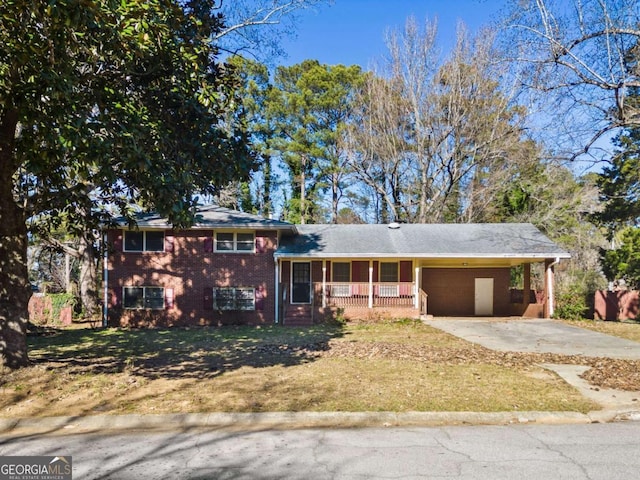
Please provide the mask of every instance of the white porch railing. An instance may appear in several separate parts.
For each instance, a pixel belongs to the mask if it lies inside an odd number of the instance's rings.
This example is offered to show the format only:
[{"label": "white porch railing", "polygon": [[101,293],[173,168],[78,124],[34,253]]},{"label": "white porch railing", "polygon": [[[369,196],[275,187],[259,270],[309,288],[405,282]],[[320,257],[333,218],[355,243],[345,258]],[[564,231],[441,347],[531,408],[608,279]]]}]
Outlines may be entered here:
[{"label": "white porch railing", "polygon": [[415,305],[415,284],[411,282],[397,282],[353,283],[329,282],[321,283],[314,283],[314,304],[319,305],[324,304],[329,307],[368,307],[371,299],[372,307],[411,307]]}]

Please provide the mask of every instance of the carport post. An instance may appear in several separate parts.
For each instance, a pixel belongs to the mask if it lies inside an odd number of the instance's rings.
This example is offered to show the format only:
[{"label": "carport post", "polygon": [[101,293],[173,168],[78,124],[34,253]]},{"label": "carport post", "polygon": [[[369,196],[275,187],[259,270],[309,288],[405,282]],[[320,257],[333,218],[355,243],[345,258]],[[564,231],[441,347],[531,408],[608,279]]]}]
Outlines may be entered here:
[{"label": "carport post", "polygon": [[371,260],[369,260],[369,287],[368,304],[368,308],[371,309],[373,308],[373,264]]},{"label": "carport post", "polygon": [[531,263],[524,263],[523,284],[523,315],[525,315],[528,307],[530,303],[531,279]]},{"label": "carport post", "polygon": [[414,299],[414,305],[416,309],[419,309],[420,307],[419,290],[420,286],[419,279],[420,269],[419,267],[415,267],[415,285],[414,292],[415,290]]},{"label": "carport post", "polygon": [[550,259],[545,260],[545,291],[546,295],[545,310],[545,318],[552,318],[554,314],[554,266],[560,261],[559,257],[554,260]]}]

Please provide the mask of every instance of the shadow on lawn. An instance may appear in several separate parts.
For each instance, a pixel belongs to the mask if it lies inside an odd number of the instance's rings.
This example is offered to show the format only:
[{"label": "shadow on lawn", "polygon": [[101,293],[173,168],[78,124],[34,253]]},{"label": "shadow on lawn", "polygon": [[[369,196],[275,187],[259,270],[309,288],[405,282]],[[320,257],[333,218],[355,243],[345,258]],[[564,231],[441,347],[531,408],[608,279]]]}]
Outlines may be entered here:
[{"label": "shadow on lawn", "polygon": [[313,361],[328,347],[328,340],[344,335],[342,325],[335,323],[301,328],[275,326],[261,327],[238,326],[127,330],[111,328],[107,329],[67,330],[57,329],[37,329],[28,335],[31,362],[35,364],[44,364],[52,368],[63,368],[69,374],[129,373],[149,378],[192,378],[199,379],[212,378],[243,367],[293,366]]}]

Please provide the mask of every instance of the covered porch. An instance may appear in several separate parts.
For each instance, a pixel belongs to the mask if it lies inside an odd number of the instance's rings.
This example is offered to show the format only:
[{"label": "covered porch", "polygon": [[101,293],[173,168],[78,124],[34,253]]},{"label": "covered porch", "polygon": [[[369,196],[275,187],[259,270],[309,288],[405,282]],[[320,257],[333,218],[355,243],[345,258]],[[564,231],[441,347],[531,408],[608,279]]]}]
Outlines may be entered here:
[{"label": "covered porch", "polygon": [[[571,257],[530,224],[392,224],[388,225],[300,225],[298,237],[284,237],[275,254],[277,320],[286,323],[295,317],[313,322],[339,311],[348,317],[353,316],[376,318],[387,316],[419,317],[425,315],[450,316],[521,316],[552,317],[554,310],[554,269],[559,260]],[[536,286],[544,291],[532,292],[532,264],[544,265]],[[514,292],[512,277],[514,266],[523,278],[518,286],[519,292]]]},{"label": "covered porch", "polygon": [[[311,260],[299,258],[278,261],[276,265],[278,292],[277,318],[280,323],[311,324],[339,313],[351,318],[404,316],[417,319],[428,315],[447,316],[516,316],[548,318],[553,315],[553,272],[556,262],[552,259],[496,259],[479,261],[475,259],[420,259],[334,259]],[[531,287],[531,264],[544,262],[544,291],[535,293]],[[510,283],[511,269],[521,264],[523,268],[523,288],[513,288]]]}]

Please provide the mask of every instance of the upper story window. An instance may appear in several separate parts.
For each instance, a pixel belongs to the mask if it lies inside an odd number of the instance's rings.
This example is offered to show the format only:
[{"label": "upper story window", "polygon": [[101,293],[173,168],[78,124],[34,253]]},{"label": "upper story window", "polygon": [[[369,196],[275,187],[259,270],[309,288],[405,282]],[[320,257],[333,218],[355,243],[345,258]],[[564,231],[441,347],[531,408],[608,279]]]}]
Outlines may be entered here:
[{"label": "upper story window", "polygon": [[216,232],[215,239],[215,252],[255,252],[255,237],[254,233],[222,232]]},{"label": "upper story window", "polygon": [[164,251],[165,231],[130,231],[124,230],[124,251],[129,252],[138,252],[149,251],[160,252]]}]

